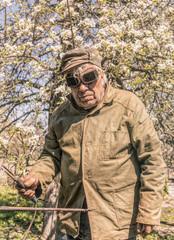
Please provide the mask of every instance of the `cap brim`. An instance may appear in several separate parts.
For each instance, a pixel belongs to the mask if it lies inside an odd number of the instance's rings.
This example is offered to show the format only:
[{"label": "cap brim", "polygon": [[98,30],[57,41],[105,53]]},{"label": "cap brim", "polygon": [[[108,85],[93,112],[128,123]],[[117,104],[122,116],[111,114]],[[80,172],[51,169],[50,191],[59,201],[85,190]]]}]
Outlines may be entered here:
[{"label": "cap brim", "polygon": [[73,63],[69,66],[61,71],[59,74],[62,74],[73,69],[73,68],[77,67],[81,65],[90,63],[90,64],[98,66],[100,68],[102,67],[90,61],[84,60],[86,61],[80,61],[77,63],[76,61],[73,65]]}]

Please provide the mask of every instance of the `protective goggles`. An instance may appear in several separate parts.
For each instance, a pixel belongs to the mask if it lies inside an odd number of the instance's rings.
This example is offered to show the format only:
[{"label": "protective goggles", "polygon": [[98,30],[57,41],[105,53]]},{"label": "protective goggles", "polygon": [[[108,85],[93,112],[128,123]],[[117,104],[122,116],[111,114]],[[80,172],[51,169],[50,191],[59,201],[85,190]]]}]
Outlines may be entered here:
[{"label": "protective goggles", "polygon": [[88,84],[93,82],[97,80],[99,75],[97,71],[98,70],[94,70],[92,71],[87,73],[83,75],[81,79],[76,78],[69,74],[66,77],[66,79],[68,87],[78,87],[76,86],[80,85],[81,80],[84,84]]}]

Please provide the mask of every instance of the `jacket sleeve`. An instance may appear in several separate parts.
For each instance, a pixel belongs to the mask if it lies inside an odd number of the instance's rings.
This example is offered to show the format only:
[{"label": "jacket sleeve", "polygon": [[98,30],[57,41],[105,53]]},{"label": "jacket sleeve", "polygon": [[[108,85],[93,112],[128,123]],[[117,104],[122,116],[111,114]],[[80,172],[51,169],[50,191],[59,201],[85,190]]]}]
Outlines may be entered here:
[{"label": "jacket sleeve", "polygon": [[139,205],[139,210],[137,218],[137,222],[147,224],[154,225],[158,225],[160,222],[161,209],[163,197],[163,191],[165,175],[165,164],[162,156],[160,142],[155,129],[153,125],[152,121],[149,117],[144,106],[141,101],[137,98],[134,114],[134,121],[132,129],[132,141],[133,145],[136,150],[140,168],[141,174],[140,200]]},{"label": "jacket sleeve", "polygon": [[44,148],[39,158],[29,173],[30,174],[36,175],[38,178],[41,186],[42,192],[42,194],[44,194],[49,183],[50,184],[51,183],[53,179],[60,171],[60,161],[61,157],[59,144],[56,136],[52,122],[53,121],[52,118],[51,118],[48,132],[45,138],[45,143]]}]

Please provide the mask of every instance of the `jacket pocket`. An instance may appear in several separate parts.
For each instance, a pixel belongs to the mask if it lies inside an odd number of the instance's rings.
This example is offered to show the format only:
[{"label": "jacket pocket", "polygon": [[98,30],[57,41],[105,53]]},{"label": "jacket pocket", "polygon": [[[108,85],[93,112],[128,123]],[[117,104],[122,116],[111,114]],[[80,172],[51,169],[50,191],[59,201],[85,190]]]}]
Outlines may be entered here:
[{"label": "jacket pocket", "polygon": [[100,160],[115,159],[119,158],[127,154],[130,148],[131,143],[130,142],[129,133],[126,131],[113,131],[115,132],[107,131],[102,131],[101,133],[99,151],[99,158]]},{"label": "jacket pocket", "polygon": [[136,220],[138,212],[139,198],[139,184],[135,185],[130,185],[124,188],[118,190],[114,190],[114,205],[116,217],[119,224],[119,227],[120,229],[127,228],[131,225],[132,225],[136,224]]}]

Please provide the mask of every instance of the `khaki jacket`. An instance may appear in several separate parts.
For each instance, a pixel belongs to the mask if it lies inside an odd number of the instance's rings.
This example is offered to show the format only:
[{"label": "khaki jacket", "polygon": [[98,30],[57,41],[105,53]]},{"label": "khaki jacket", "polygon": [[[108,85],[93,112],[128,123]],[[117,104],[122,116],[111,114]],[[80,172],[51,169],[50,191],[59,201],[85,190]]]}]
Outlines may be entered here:
[{"label": "khaki jacket", "polygon": [[[40,158],[30,172],[38,176],[43,190],[53,179],[58,172],[61,172],[61,184],[58,207],[71,208],[81,208],[86,195],[88,208],[93,210],[88,212],[92,238],[92,240],[98,240],[125,239],[130,238],[136,235],[136,222],[155,225],[159,224],[162,200],[162,194],[164,182],[164,169],[165,165],[162,158],[160,147],[160,143],[153,125],[142,103],[133,93],[117,89],[109,86],[101,103],[93,110],[89,112],[75,108],[73,104],[69,101],[62,104],[53,114],[51,120],[48,134],[46,135],[45,146]],[[60,212],[58,215],[58,227],[61,231],[75,237],[79,235],[80,212]]]}]

